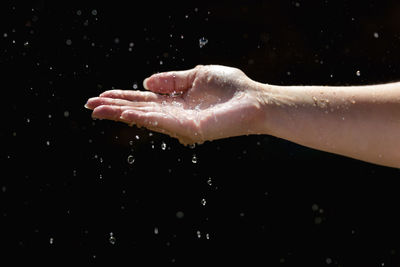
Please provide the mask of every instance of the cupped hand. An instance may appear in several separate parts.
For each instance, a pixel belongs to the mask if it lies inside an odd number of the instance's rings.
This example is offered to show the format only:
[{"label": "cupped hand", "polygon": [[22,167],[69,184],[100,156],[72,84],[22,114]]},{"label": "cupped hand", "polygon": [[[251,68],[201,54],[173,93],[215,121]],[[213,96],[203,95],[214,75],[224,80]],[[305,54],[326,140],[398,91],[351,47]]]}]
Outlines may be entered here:
[{"label": "cupped hand", "polygon": [[93,111],[92,118],[115,120],[132,125],[142,126],[154,131],[164,133],[176,138],[183,144],[203,143],[204,141],[248,134],[261,133],[262,118],[264,115],[261,107],[262,101],[255,82],[248,78],[241,70],[230,67],[215,65],[196,66],[192,69],[183,71],[174,71],[155,74],[144,80],[143,85],[149,91],[115,90],[106,91],[98,97],[90,98],[85,106]]}]

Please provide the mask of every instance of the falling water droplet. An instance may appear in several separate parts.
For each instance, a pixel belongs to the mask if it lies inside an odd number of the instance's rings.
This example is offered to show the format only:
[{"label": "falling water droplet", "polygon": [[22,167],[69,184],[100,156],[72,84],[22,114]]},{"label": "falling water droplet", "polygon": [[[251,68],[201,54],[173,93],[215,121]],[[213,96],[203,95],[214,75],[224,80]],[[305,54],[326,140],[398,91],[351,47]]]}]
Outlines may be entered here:
[{"label": "falling water droplet", "polygon": [[156,226],[154,229],[154,234],[156,234],[156,236],[159,232],[159,230]]},{"label": "falling water droplet", "polygon": [[115,245],[116,241],[116,239],[111,231],[109,237],[109,242],[113,245]]},{"label": "falling water droplet", "polygon": [[379,38],[379,33],[378,32],[374,32],[373,34],[374,38]]},{"label": "falling water droplet", "polygon": [[196,145],[194,142],[193,144],[189,144],[188,146],[190,149],[194,149],[196,146]]},{"label": "falling water droplet", "polygon": [[54,238],[50,237],[49,242],[51,245],[54,243]]},{"label": "falling water droplet", "polygon": [[206,236],[205,236],[208,241],[210,238],[210,237],[209,233],[206,233]]},{"label": "falling water droplet", "polygon": [[166,149],[166,144],[167,143],[163,142],[161,144],[161,149],[164,150]]},{"label": "falling water droplet", "polygon": [[180,219],[182,219],[184,217],[184,213],[182,211],[178,211],[176,214],[176,217]]},{"label": "falling water droplet", "polygon": [[204,206],[206,205],[206,199],[202,198],[204,199],[201,199],[201,203],[203,207]]},{"label": "falling water droplet", "polygon": [[357,77],[358,76],[362,75],[361,74],[361,73],[358,69],[356,72]]},{"label": "falling water droplet", "polygon": [[135,160],[135,158],[131,155],[130,154],[127,158],[127,162],[130,164],[133,164]]},{"label": "falling water droplet", "polygon": [[211,186],[212,186],[212,179],[210,176],[207,181],[207,184]]},{"label": "falling water droplet", "polygon": [[197,156],[194,154],[193,153],[192,159],[192,163],[196,164],[197,162]]},{"label": "falling water droplet", "polygon": [[196,233],[197,237],[197,238],[201,238],[201,233],[198,229]]},{"label": "falling water droplet", "polygon": [[199,47],[201,48],[205,46],[208,42],[208,39],[204,38],[206,37],[201,37],[199,40]]}]

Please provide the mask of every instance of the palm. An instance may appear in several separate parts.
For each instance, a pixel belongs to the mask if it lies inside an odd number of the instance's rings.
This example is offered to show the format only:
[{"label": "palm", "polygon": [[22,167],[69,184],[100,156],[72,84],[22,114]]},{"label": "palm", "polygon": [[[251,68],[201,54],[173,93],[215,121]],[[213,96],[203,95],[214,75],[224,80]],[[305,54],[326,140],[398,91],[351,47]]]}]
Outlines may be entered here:
[{"label": "palm", "polygon": [[88,108],[93,109],[93,117],[120,121],[130,124],[142,125],[152,130],[168,134],[179,139],[182,144],[199,142],[252,132],[250,125],[246,125],[250,120],[248,115],[258,108],[251,94],[245,90],[249,80],[240,70],[221,66],[202,66],[188,71],[164,73],[154,75],[145,82],[146,87],[153,92],[128,91],[116,90],[108,91],[95,98],[90,99],[87,104]]}]

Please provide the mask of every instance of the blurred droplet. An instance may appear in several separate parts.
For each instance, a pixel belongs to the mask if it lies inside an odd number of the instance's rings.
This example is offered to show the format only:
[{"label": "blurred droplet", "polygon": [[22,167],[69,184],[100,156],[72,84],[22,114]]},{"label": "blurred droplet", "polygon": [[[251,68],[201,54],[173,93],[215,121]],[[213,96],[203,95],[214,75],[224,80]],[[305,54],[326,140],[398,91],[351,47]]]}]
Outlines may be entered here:
[{"label": "blurred droplet", "polygon": [[199,47],[201,48],[205,46],[208,42],[208,39],[204,38],[206,37],[201,37],[199,40]]},{"label": "blurred droplet", "polygon": [[211,186],[212,184],[212,179],[210,176],[207,181],[207,184]]},{"label": "blurred droplet", "polygon": [[133,164],[135,160],[136,159],[132,156],[134,155],[130,155],[127,157],[127,161],[129,164]]},{"label": "blurred droplet", "polygon": [[113,234],[114,233],[110,232],[109,241],[112,245],[115,245],[116,241],[116,239]]},{"label": "blurred droplet", "polygon": [[176,214],[176,217],[180,219],[184,217],[184,213],[182,211],[178,211]]},{"label": "blurred droplet", "polygon": [[362,75],[361,74],[361,73],[358,69],[356,72],[357,77],[358,76]]},{"label": "blurred droplet", "polygon": [[204,199],[201,199],[201,203],[203,207],[204,206],[206,205],[206,199],[202,198]]},{"label": "blurred droplet", "polygon": [[201,233],[198,229],[196,233],[197,237],[197,238],[201,238]]},{"label": "blurred droplet", "polygon": [[198,160],[196,155],[194,154],[193,153],[192,159],[192,163],[196,164]]},{"label": "blurred droplet", "polygon": [[165,144],[167,143],[163,142],[161,144],[161,149],[164,150],[165,150],[167,145]]}]

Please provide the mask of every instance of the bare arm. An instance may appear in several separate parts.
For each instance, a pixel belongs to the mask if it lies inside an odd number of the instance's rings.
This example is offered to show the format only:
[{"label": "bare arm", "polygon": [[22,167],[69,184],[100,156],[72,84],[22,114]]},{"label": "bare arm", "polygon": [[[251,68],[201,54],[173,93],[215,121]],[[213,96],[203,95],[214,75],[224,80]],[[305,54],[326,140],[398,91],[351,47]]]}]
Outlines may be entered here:
[{"label": "bare arm", "polygon": [[400,164],[400,83],[378,85],[333,87],[325,86],[283,86],[259,85],[264,92],[265,109],[266,115],[265,133],[289,140],[305,146],[342,155],[369,162],[399,168]]},{"label": "bare arm", "polygon": [[215,65],[193,67],[191,70],[166,72],[153,75],[144,81],[144,87],[150,91],[113,90],[104,92],[100,96],[89,99],[85,106],[93,110],[92,117],[124,122],[130,125],[134,124],[175,137],[183,144],[198,143],[211,140],[249,134],[267,134],[292,141],[305,146],[358,159],[377,164],[400,168],[400,83],[364,86],[331,87],[327,86],[278,86],[259,83],[250,79],[240,69]]}]

